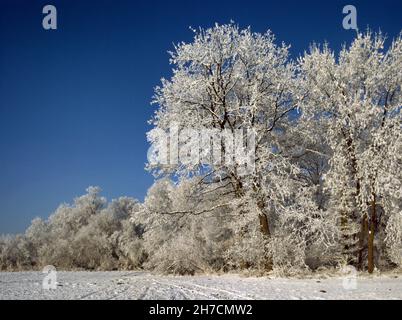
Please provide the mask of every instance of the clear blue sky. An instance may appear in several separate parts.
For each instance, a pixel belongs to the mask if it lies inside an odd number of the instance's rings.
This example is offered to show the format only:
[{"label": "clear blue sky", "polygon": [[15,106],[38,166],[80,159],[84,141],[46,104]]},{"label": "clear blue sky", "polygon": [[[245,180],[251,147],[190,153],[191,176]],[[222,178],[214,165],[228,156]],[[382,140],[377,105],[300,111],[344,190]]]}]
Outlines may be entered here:
[{"label": "clear blue sky", "polygon": [[[280,41],[291,43],[294,56],[307,49],[310,43],[327,41],[336,49],[353,38],[353,32],[342,29],[342,7],[347,4],[354,4],[357,8],[359,29],[365,29],[368,25],[375,30],[380,29],[393,38],[401,31],[402,0],[362,1],[236,1],[218,0],[177,1],[69,0],[62,1],[12,0],[0,0],[0,233],[22,232],[35,216],[47,217],[61,202],[70,202],[74,197],[84,193],[85,188],[90,185],[99,185],[108,199],[123,195],[133,196],[142,200],[154,177],[144,171],[148,146],[145,136],[153,110],[149,103],[155,86],[161,77],[171,75],[167,51],[172,49],[172,43],[191,40],[193,35],[187,27],[210,26],[216,22],[227,23],[232,19],[242,27],[251,26],[254,31],[263,32],[270,28]],[[42,27],[42,7],[47,4],[56,5],[58,12],[58,31],[45,31]]]}]

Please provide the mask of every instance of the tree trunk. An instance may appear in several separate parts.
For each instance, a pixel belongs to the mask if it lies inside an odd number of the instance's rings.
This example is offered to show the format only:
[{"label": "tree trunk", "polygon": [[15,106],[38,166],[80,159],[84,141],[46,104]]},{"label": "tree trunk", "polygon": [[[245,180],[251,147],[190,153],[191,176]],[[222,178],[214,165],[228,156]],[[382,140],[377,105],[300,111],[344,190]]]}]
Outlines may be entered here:
[{"label": "tree trunk", "polygon": [[[260,212],[259,213],[260,230],[266,240],[270,237],[270,230],[269,225],[268,218],[265,212],[265,204],[263,200],[261,200],[256,203]],[[265,267],[264,265],[265,270],[270,271],[272,270],[273,266],[271,258],[267,257],[265,263]]]},{"label": "tree trunk", "polygon": [[261,213],[259,215],[260,226],[261,232],[262,232],[264,236],[268,237],[270,236],[270,232],[268,223],[268,219],[266,215],[267,214]]},{"label": "tree trunk", "polygon": [[257,202],[257,206],[260,212],[259,213],[260,230],[264,236],[269,237],[270,235],[270,230],[269,225],[268,218],[265,212],[265,202],[262,200],[258,200]]},{"label": "tree trunk", "polygon": [[366,248],[365,242],[366,236],[368,232],[368,221],[367,214],[364,214],[361,221],[361,228],[359,236],[359,244],[358,263],[358,268],[359,270],[363,270],[363,255],[364,251]]},{"label": "tree trunk", "polygon": [[[361,215],[359,211],[362,207],[360,195],[361,193],[361,183],[358,174],[358,166],[354,143],[351,135],[347,131],[342,130],[347,146],[346,151],[346,156],[349,161],[351,178],[355,185],[355,191],[352,199],[350,199],[351,205],[354,209],[350,212],[346,212],[346,222],[351,225],[357,223],[359,223]],[[347,243],[347,254],[350,259],[348,262],[358,268],[364,264],[362,262],[365,245],[365,241],[367,232],[363,233],[365,229],[364,223],[365,224],[364,218],[361,222],[361,230],[353,235],[346,233],[344,241]],[[344,230],[350,231],[349,226],[345,226]]]},{"label": "tree trunk", "polygon": [[376,213],[376,197],[374,193],[372,196],[371,206],[371,210],[370,227],[368,234],[368,271],[369,273],[373,273],[374,269],[374,239],[375,233]]}]

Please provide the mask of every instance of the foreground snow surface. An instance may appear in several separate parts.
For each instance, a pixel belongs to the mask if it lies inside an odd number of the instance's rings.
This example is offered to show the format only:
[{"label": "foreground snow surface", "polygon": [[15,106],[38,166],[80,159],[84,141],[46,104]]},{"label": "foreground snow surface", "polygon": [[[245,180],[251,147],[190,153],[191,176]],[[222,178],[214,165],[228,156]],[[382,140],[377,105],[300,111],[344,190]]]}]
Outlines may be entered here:
[{"label": "foreground snow surface", "polygon": [[0,299],[160,299],[201,299],[205,300],[228,299],[397,299],[402,300],[402,277],[393,275],[370,277],[366,276],[357,278],[355,286],[343,278],[337,277],[322,279],[298,279],[258,277],[247,277],[236,275],[228,275],[218,276],[212,275],[179,277],[175,276],[158,276],[143,272],[57,272],[57,289],[47,290],[42,289],[42,282],[45,275],[40,272],[25,272],[7,273],[0,273]]}]

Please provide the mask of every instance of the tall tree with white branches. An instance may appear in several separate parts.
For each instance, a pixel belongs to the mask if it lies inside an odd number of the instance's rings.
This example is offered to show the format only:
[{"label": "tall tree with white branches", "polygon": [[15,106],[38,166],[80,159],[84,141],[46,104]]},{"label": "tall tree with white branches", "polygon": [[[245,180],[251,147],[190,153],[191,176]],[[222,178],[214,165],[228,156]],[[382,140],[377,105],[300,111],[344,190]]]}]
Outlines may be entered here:
[{"label": "tall tree with white branches", "polygon": [[313,126],[318,119],[327,123],[327,138],[333,153],[330,163],[330,170],[326,177],[326,185],[331,191],[331,206],[339,215],[339,222],[343,237],[344,253],[350,263],[363,267],[363,257],[367,254],[367,266],[370,273],[374,271],[375,237],[384,222],[395,214],[400,214],[401,209],[397,204],[397,198],[402,187],[401,173],[401,115],[402,97],[401,93],[402,75],[402,41],[401,36],[394,40],[388,50],[385,49],[385,37],[381,34],[373,34],[369,31],[364,34],[359,34],[350,46],[342,49],[338,57],[325,44],[322,48],[315,46],[300,59],[300,66],[308,96],[303,102],[303,111],[305,116],[310,118]]},{"label": "tall tree with white branches", "polygon": [[[179,130],[189,128],[197,130],[208,129],[221,133],[227,130],[234,134],[236,129],[247,129],[255,134],[255,144],[253,152],[255,156],[255,170],[244,175],[237,164],[228,164],[223,161],[211,161],[207,163],[184,163],[178,162],[173,164],[150,166],[151,170],[157,171],[161,174],[176,173],[183,176],[190,174],[199,174],[204,177],[201,181],[221,187],[222,182],[227,182],[231,192],[238,198],[242,198],[247,192],[253,195],[247,198],[253,202],[259,218],[260,228],[264,236],[269,237],[271,230],[269,219],[268,204],[277,198],[283,198],[287,188],[275,188],[283,185],[283,178],[292,174],[295,169],[290,161],[281,155],[280,144],[290,124],[289,116],[297,107],[296,103],[301,97],[296,76],[296,66],[289,61],[289,47],[283,44],[278,46],[273,35],[269,30],[266,34],[253,33],[250,28],[242,30],[232,23],[227,25],[216,25],[212,28],[196,30],[193,42],[177,44],[169,62],[174,65],[173,74],[170,80],[162,79],[162,85],[155,90],[154,103],[159,107],[151,121],[155,128],[147,134],[150,142],[156,144],[162,140],[160,134],[169,130],[173,122],[178,125]],[[225,146],[222,145],[222,157],[225,157]],[[273,188],[264,187],[269,183]],[[193,149],[200,147],[194,144]]]}]

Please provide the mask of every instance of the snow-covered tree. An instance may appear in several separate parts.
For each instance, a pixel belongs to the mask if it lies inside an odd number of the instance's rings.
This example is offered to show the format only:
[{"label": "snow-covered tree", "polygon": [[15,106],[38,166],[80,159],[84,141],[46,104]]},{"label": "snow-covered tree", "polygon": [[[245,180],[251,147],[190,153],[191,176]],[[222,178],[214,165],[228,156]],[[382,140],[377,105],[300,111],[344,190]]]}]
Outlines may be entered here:
[{"label": "snow-covered tree", "polygon": [[0,237],[0,270],[12,271],[19,270],[28,270],[35,266],[35,248],[31,242],[27,238],[22,235],[9,235]]},{"label": "snow-covered tree", "polygon": [[148,258],[145,267],[159,272],[168,273],[191,274],[208,270],[220,270],[224,268],[225,264],[223,256],[232,234],[228,226],[229,212],[227,208],[216,204],[223,200],[219,196],[225,197],[223,188],[215,190],[216,193],[209,192],[200,186],[201,178],[195,177],[191,179],[184,179],[176,184],[167,179],[159,179],[149,190],[144,205],[145,216],[147,216],[144,238],[144,245]]},{"label": "snow-covered tree", "polygon": [[[302,97],[295,73],[297,68],[289,60],[288,46],[275,44],[275,38],[270,31],[264,34],[254,33],[249,29],[241,30],[234,24],[216,26],[210,29],[195,31],[194,42],[178,44],[171,54],[171,62],[174,66],[171,80],[162,79],[162,86],[156,88],[154,103],[159,107],[151,122],[155,127],[148,135],[150,142],[158,148],[159,155],[165,154],[170,161],[166,164],[150,164],[149,168],[160,174],[176,173],[182,176],[194,174],[201,175],[205,181],[213,183],[228,183],[233,194],[240,198],[249,192],[253,193],[252,199],[256,202],[252,206],[260,225],[260,229],[265,237],[270,236],[270,227],[268,207],[269,202],[281,199],[288,192],[286,178],[297,170],[289,160],[281,155],[280,143],[289,125],[289,116],[297,107],[297,103]],[[241,158],[239,163],[228,163],[222,160],[229,151],[224,143],[214,147],[220,149],[222,161],[212,161],[214,148],[201,156],[210,161],[187,162],[175,161],[176,154],[168,153],[174,142],[175,136],[171,129],[173,123],[177,125],[179,134],[185,129],[200,130],[209,129],[216,133],[229,132],[235,134],[236,130],[242,129],[253,133],[255,137],[254,145],[250,143],[255,169],[244,174],[240,164],[247,161]],[[197,141],[187,149],[182,145],[189,142],[178,138],[178,148],[197,152],[201,148]],[[278,188],[273,193],[267,184],[276,184]],[[170,133],[168,144],[164,138],[166,132]]]},{"label": "snow-covered tree", "polygon": [[123,197],[113,200],[108,205],[105,198],[100,196],[100,187],[89,187],[86,194],[75,199],[73,205],[63,204],[45,221],[39,218],[34,219],[24,235],[11,236],[0,239],[0,269],[20,269],[39,268],[50,264],[63,269],[83,269],[98,270],[131,269],[140,267],[145,259],[145,252],[142,238],[144,231],[143,219],[141,218],[142,204],[133,198]]},{"label": "snow-covered tree", "polygon": [[398,148],[400,150],[401,114],[400,110],[402,103],[401,89],[402,77],[402,37],[395,39],[388,50],[385,49],[385,38],[380,34],[367,33],[358,35],[349,47],[344,47],[337,58],[326,44],[322,48],[315,46],[300,59],[300,66],[308,96],[303,102],[303,111],[314,126],[317,120],[327,122],[326,136],[333,153],[330,163],[330,170],[326,177],[326,184],[332,195],[330,206],[338,213],[345,255],[348,262],[354,263],[362,267],[364,254],[367,249],[369,273],[374,270],[374,257],[375,235],[381,225],[380,219],[384,220],[395,213],[394,198],[401,186],[401,180],[393,175],[401,170]]}]

